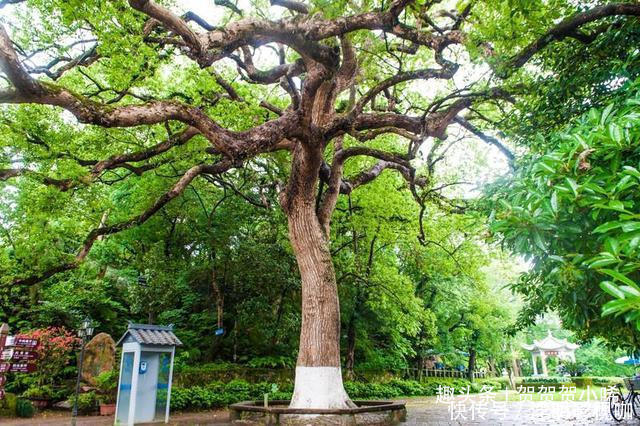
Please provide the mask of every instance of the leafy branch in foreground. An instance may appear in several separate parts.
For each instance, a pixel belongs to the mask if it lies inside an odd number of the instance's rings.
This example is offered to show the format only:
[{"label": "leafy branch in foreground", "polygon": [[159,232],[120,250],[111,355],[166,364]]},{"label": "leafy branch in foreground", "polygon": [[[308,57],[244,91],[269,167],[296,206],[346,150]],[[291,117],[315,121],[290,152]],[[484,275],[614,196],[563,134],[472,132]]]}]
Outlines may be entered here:
[{"label": "leafy branch in foreground", "polygon": [[594,109],[564,130],[551,135],[545,144],[554,148],[541,155],[533,155],[519,164],[515,178],[492,195],[497,204],[493,214],[492,229],[507,246],[530,260],[534,268],[512,287],[524,295],[530,305],[545,305],[560,312],[566,324],[582,328],[584,336],[605,335],[623,345],[635,345],[635,333],[630,327],[640,329],[640,288],[637,283],[640,279],[640,204],[637,199],[640,182],[640,146],[636,143],[640,138],[640,90],[637,82],[622,90],[624,97],[602,109]]}]

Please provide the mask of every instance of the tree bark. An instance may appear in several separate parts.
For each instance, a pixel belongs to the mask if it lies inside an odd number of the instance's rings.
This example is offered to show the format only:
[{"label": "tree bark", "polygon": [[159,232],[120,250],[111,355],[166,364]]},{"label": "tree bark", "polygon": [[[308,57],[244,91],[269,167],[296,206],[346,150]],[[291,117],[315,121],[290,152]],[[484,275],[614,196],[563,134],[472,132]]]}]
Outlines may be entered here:
[{"label": "tree bark", "polygon": [[467,373],[467,377],[469,381],[473,382],[474,376],[473,372],[474,372],[476,361],[476,351],[473,347],[469,349],[469,356]]},{"label": "tree bark", "polygon": [[291,403],[292,408],[345,408],[352,405],[343,387],[340,363],[340,313],[336,279],[327,238],[316,214],[315,205],[315,193],[320,165],[322,160],[321,150],[299,144],[294,151],[291,176],[287,188],[280,199],[288,220],[289,237],[299,268],[302,286],[302,316],[299,351],[297,362],[294,392]]},{"label": "tree bark", "polygon": [[211,253],[211,280],[212,292],[214,296],[216,305],[216,323],[218,328],[223,328],[224,299],[224,295],[218,283],[216,275],[215,266],[215,254]]},{"label": "tree bark", "polygon": [[347,377],[351,380],[354,376],[355,357],[356,337],[356,330],[355,326],[356,314],[357,306],[354,306],[354,309],[350,317],[349,322],[347,328],[347,350],[345,366],[347,371]]}]

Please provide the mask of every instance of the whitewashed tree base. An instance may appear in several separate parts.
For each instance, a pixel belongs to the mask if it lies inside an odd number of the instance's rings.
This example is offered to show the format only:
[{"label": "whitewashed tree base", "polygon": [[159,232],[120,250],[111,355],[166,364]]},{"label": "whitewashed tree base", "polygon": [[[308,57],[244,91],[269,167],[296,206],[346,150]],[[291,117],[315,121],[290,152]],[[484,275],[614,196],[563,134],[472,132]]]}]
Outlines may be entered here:
[{"label": "whitewashed tree base", "polygon": [[310,367],[296,366],[294,393],[291,401],[290,408],[297,408],[338,409],[349,408],[354,406],[344,389],[340,367]]}]

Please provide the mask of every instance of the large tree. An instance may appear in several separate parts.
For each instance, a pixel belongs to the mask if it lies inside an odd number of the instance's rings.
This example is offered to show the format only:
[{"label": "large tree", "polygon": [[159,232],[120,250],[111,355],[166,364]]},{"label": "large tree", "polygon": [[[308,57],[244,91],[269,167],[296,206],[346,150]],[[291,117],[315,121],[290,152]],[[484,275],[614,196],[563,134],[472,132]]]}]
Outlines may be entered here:
[{"label": "large tree", "polygon": [[[0,103],[26,105],[6,111],[11,135],[25,142],[12,144],[3,162],[11,165],[0,171],[0,180],[22,177],[68,192],[76,191],[90,200],[92,185],[106,182],[105,172],[128,170],[114,179],[135,179],[166,164],[168,153],[193,144],[171,163],[175,183],[156,200],[138,199],[147,208],[130,217],[105,211],[72,258],[34,268],[32,276],[16,277],[15,284],[33,284],[78,266],[101,238],[142,224],[178,196],[197,178],[211,179],[245,166],[262,171],[256,160],[283,152],[290,168],[285,184],[278,188],[302,282],[302,318],[293,407],[336,408],[351,404],[342,384],[339,343],[340,319],[337,286],[329,245],[331,219],[339,194],[348,194],[388,170],[402,174],[417,202],[435,201],[454,211],[462,206],[443,197],[444,186],[435,179],[434,168],[450,147],[446,131],[451,124],[462,126],[510,156],[509,151],[495,139],[484,134],[461,114],[472,110],[479,118],[513,100],[502,81],[552,42],[571,38],[587,42],[602,31],[589,25],[615,15],[640,15],[640,5],[630,3],[608,4],[574,14],[544,33],[535,35],[521,51],[504,60],[492,61],[499,79],[478,75],[474,84],[460,88],[455,79],[468,37],[464,25],[473,16],[476,3],[470,2],[451,12],[437,1],[395,0],[391,2],[334,3],[281,0],[253,4],[252,10],[241,10],[231,2],[217,2],[230,10],[215,26],[191,11],[181,14],[177,8],[147,0],[112,1],[32,1],[17,6],[13,35],[0,28],[0,65],[8,83],[0,92]],[[46,137],[54,133],[59,149],[47,151],[46,160],[20,152],[26,146],[50,147]],[[363,169],[346,178],[343,174],[344,163],[355,157],[370,158]],[[134,148],[117,140],[143,134],[142,126],[150,126],[147,141]],[[399,143],[380,146],[377,138],[393,134]],[[264,173],[264,185],[280,186],[277,177]],[[67,113],[31,108],[33,104],[58,107]],[[475,45],[491,57],[491,43],[484,42]],[[488,7],[479,1],[480,19]],[[251,120],[234,119],[233,112],[246,116]],[[275,20],[264,17],[277,13],[285,17]],[[104,152],[104,159],[84,156]],[[1,7],[22,1],[1,1]],[[163,129],[168,135],[165,141],[158,138]],[[563,10],[577,12],[567,3]],[[68,138],[67,150],[60,139]]]}]

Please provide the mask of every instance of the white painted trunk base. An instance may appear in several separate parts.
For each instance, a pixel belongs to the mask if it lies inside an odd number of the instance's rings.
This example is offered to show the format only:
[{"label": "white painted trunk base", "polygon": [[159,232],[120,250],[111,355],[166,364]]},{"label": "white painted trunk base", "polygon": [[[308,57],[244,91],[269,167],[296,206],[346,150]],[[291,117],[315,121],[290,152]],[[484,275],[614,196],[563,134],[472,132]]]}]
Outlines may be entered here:
[{"label": "white painted trunk base", "polygon": [[308,367],[296,366],[294,393],[290,404],[290,408],[347,408],[353,405],[344,389],[340,367]]}]

